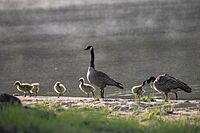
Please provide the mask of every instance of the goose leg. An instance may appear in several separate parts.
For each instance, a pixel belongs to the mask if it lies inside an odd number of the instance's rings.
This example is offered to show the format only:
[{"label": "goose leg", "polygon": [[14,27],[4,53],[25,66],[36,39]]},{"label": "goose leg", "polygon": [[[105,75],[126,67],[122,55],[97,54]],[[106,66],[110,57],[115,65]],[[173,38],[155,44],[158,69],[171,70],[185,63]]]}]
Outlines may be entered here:
[{"label": "goose leg", "polygon": [[30,91],[29,90],[28,94],[29,92],[30,98],[32,95]]},{"label": "goose leg", "polygon": [[87,93],[87,97],[89,97],[89,93]]},{"label": "goose leg", "polygon": [[176,96],[176,100],[178,100],[178,97],[177,92],[174,92],[175,96]]},{"label": "goose leg", "polygon": [[104,88],[100,88],[101,90],[100,89],[101,97],[102,98],[104,98]]},{"label": "goose leg", "polygon": [[167,103],[168,99],[168,94],[169,93],[165,92],[165,100]]},{"label": "goose leg", "polygon": [[137,96],[140,103],[141,99],[140,95],[137,94]]},{"label": "goose leg", "polygon": [[136,94],[133,94],[134,98],[135,102],[136,100]]},{"label": "goose leg", "polygon": [[94,96],[94,92],[92,92],[93,98]]}]

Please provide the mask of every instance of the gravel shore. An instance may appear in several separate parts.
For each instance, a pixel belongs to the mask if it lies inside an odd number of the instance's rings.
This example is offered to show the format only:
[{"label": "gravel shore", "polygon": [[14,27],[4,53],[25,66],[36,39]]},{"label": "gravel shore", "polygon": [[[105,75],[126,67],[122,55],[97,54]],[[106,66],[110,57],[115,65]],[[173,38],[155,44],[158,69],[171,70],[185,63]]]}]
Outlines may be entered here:
[{"label": "gravel shore", "polygon": [[140,109],[140,111],[144,111],[144,112],[151,108],[157,108],[165,106],[166,107],[170,107],[171,111],[167,113],[171,115],[169,116],[177,116],[175,117],[184,116],[195,116],[200,114],[200,100],[189,100],[191,101],[185,100],[170,100],[169,102],[165,102],[162,100],[158,100],[150,102],[145,102],[137,100],[131,99],[116,99],[108,98],[102,99],[94,98],[74,97],[60,97],[60,98],[53,96],[46,96],[28,97],[18,96],[24,106],[28,106],[38,102],[43,102],[48,105],[50,105],[53,103],[60,103],[61,106],[67,109],[72,108],[78,108],[87,107],[98,108],[105,107],[109,108],[113,111],[115,112],[130,113],[134,112],[134,110]]}]

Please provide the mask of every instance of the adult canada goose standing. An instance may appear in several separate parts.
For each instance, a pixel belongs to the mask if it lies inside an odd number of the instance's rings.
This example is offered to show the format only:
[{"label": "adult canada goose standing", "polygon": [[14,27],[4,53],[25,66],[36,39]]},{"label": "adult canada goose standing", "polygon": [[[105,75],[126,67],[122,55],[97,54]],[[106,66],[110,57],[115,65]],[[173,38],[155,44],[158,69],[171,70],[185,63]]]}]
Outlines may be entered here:
[{"label": "adult canada goose standing", "polygon": [[94,94],[95,88],[89,84],[85,84],[84,78],[80,78],[79,80],[80,82],[79,86],[80,90],[84,92],[86,95],[87,93],[87,97],[89,97],[89,95],[91,92],[94,98]]},{"label": "adult canada goose standing", "polygon": [[151,81],[152,82],[152,86],[156,91],[160,92],[164,92],[165,96],[166,96],[165,99],[167,102],[168,98],[168,94],[169,92],[173,92],[175,94],[176,98],[177,101],[178,98],[177,91],[184,91],[188,93],[192,92],[190,87],[186,84],[178,79],[171,76],[167,74],[162,74],[164,75],[160,75],[156,78],[152,76],[147,81],[148,85]]},{"label": "adult canada goose standing", "polygon": [[101,98],[104,98],[104,89],[107,85],[111,86],[115,86],[121,89],[123,89],[123,88],[122,84],[112,79],[106,74],[100,71],[98,71],[95,69],[94,60],[95,56],[94,58],[94,48],[92,46],[89,46],[83,50],[90,50],[91,56],[91,60],[90,65],[87,72],[87,78],[89,82],[90,83],[100,88]]}]

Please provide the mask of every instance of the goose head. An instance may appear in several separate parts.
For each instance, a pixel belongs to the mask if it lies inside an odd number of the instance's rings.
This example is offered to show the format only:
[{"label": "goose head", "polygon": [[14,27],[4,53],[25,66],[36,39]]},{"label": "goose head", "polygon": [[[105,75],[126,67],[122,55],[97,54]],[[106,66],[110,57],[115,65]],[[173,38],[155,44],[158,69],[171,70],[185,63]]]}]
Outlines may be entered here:
[{"label": "goose head", "polygon": [[18,86],[16,85],[20,86],[21,84],[21,82],[19,81],[15,81],[14,86]]},{"label": "goose head", "polygon": [[144,86],[146,81],[147,81],[146,79],[144,82],[143,80],[142,86]]},{"label": "goose head", "polygon": [[84,78],[80,78],[79,81],[82,83],[84,83]]},{"label": "goose head", "polygon": [[56,82],[56,86],[60,86],[60,82]]},{"label": "goose head", "polygon": [[148,85],[150,82],[153,82],[157,79],[153,76],[151,76],[147,81]]},{"label": "goose head", "polygon": [[83,50],[89,50],[90,48],[94,48],[90,45],[88,46]]}]

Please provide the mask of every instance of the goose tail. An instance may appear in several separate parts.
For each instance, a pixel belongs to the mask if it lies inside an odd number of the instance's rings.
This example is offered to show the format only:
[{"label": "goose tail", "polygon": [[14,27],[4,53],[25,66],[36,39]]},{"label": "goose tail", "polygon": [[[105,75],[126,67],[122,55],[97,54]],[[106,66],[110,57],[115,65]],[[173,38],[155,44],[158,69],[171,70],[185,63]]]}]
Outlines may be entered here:
[{"label": "goose tail", "polygon": [[167,78],[168,81],[172,81],[170,82],[173,83],[176,87],[174,88],[179,88],[184,91],[188,93],[191,93],[192,91],[192,90],[187,84],[180,80],[167,74],[164,74],[164,77]]},{"label": "goose tail", "polygon": [[110,80],[107,80],[106,84],[111,86],[115,86],[121,89],[124,89],[123,85],[120,83],[112,79],[108,79]]},{"label": "goose tail", "polygon": [[[185,83],[178,79],[174,78],[176,81],[178,85],[178,89],[179,88],[184,91],[188,93],[191,93],[192,91],[192,89]],[[172,76],[172,78],[173,78],[173,77]]]},{"label": "goose tail", "polygon": [[186,92],[189,93],[193,92],[192,91],[192,90],[187,84],[183,83],[182,84],[180,88],[181,89]]}]

